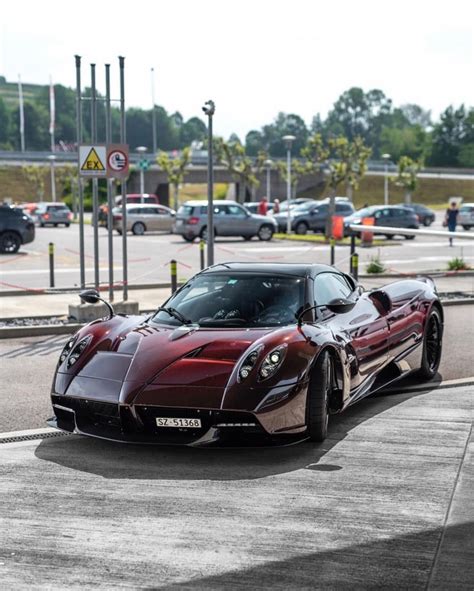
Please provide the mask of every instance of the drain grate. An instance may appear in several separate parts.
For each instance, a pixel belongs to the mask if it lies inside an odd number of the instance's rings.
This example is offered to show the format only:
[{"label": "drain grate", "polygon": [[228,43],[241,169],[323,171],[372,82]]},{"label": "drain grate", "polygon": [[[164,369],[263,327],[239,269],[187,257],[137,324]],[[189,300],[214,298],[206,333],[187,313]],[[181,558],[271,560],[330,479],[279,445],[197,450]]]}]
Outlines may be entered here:
[{"label": "drain grate", "polygon": [[34,440],[59,437],[68,436],[71,434],[64,432],[59,431],[55,432],[48,432],[22,435],[14,436],[2,437],[0,434],[0,444]]}]

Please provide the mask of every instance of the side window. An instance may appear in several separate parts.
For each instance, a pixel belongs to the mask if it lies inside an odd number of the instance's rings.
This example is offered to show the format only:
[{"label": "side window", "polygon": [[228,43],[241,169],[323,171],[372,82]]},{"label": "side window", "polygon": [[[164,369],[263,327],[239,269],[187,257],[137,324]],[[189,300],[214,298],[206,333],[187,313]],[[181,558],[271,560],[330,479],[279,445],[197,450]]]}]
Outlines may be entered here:
[{"label": "side window", "polygon": [[240,207],[237,205],[229,205],[228,208],[228,213],[231,215],[239,216],[243,217],[246,215],[244,210]]},{"label": "side window", "polygon": [[344,276],[339,274],[327,272],[328,273],[320,273],[316,278],[314,284],[314,295],[315,305],[324,305],[336,298],[347,298],[351,294],[352,290]]},{"label": "side window", "polygon": [[214,208],[214,215],[217,216],[222,216],[227,214],[228,212],[228,206],[224,205],[216,205]]}]

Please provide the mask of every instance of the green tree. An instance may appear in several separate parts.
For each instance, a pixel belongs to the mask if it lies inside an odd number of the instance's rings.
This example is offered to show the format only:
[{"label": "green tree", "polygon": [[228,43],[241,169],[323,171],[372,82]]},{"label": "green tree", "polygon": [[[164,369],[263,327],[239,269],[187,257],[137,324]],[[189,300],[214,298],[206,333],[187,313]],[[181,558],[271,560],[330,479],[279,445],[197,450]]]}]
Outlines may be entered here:
[{"label": "green tree", "polygon": [[202,120],[197,117],[192,117],[181,126],[180,130],[179,139],[180,143],[180,147],[189,146],[192,142],[197,141],[204,141],[206,137],[207,131],[206,125]]},{"label": "green tree", "polygon": [[159,166],[167,173],[169,183],[174,187],[174,208],[177,212],[179,205],[179,186],[184,180],[190,160],[191,154],[191,148],[185,147],[178,156],[171,158],[169,156],[166,152],[161,151],[158,155],[156,160]]},{"label": "green tree", "polygon": [[[292,158],[291,161],[291,170],[290,174],[291,186],[291,199],[296,198],[298,185],[302,177],[312,173],[314,169],[311,163],[300,159]],[[276,163],[277,170],[280,176],[286,183],[288,179],[288,169],[287,162],[283,160],[278,160]]]},{"label": "green tree", "polygon": [[245,149],[240,142],[227,142],[221,138],[215,138],[214,140],[216,159],[227,168],[234,178],[238,183],[239,187],[238,201],[242,203],[245,201],[247,189],[252,189],[259,186],[259,182],[254,172],[252,159],[245,154]]},{"label": "green tree", "polygon": [[469,148],[464,147],[474,143],[474,108],[467,109],[462,105],[457,109],[451,106],[446,109],[440,116],[440,122],[435,125],[432,134],[432,146],[431,153],[429,157],[429,164],[433,166],[457,166],[462,165],[460,161],[460,154],[469,154]]},{"label": "green tree", "polygon": [[414,160],[408,156],[402,156],[398,162],[398,172],[397,177],[392,180],[396,185],[402,187],[405,192],[405,202],[408,206],[411,202],[411,195],[416,190],[418,183],[418,175],[423,165],[422,161],[418,161]]},{"label": "green tree", "polygon": [[11,136],[11,113],[4,100],[0,96],[0,148],[5,150],[12,149]]}]

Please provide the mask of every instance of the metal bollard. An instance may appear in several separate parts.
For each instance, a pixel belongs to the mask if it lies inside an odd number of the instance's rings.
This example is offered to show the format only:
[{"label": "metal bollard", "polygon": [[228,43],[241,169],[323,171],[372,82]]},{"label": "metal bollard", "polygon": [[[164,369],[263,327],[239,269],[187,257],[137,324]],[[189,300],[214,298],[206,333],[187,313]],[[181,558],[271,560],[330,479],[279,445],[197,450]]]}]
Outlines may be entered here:
[{"label": "metal bollard", "polygon": [[354,253],[351,257],[352,275],[357,282],[358,279],[359,256],[358,253]]},{"label": "metal bollard", "polygon": [[54,249],[55,251],[54,243],[50,242],[48,246],[49,258],[49,269],[50,283],[50,287],[55,287],[54,266]]},{"label": "metal bollard", "polygon": [[171,293],[173,294],[177,289],[177,261],[173,259],[170,262],[171,285]]},{"label": "metal bollard", "polygon": [[334,265],[335,263],[335,239],[336,238],[332,237],[330,239],[330,265]]},{"label": "metal bollard", "polygon": [[200,270],[203,270],[205,267],[205,252],[204,254],[205,246],[205,241],[201,239],[199,243],[200,255]]},{"label": "metal bollard", "polygon": [[353,269],[352,258],[355,252],[356,240],[355,234],[351,235],[350,244],[350,267],[349,272],[352,276],[353,273]]}]

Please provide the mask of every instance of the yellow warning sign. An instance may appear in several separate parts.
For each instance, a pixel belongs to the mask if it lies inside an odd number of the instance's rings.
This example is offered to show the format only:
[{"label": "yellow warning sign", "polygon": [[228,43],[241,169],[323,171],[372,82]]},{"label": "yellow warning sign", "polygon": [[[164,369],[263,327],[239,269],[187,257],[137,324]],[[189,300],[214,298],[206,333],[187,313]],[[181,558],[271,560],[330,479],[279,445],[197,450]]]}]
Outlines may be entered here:
[{"label": "yellow warning sign", "polygon": [[80,174],[84,176],[106,176],[106,150],[105,146],[101,146],[81,145],[79,152],[79,166]]}]

